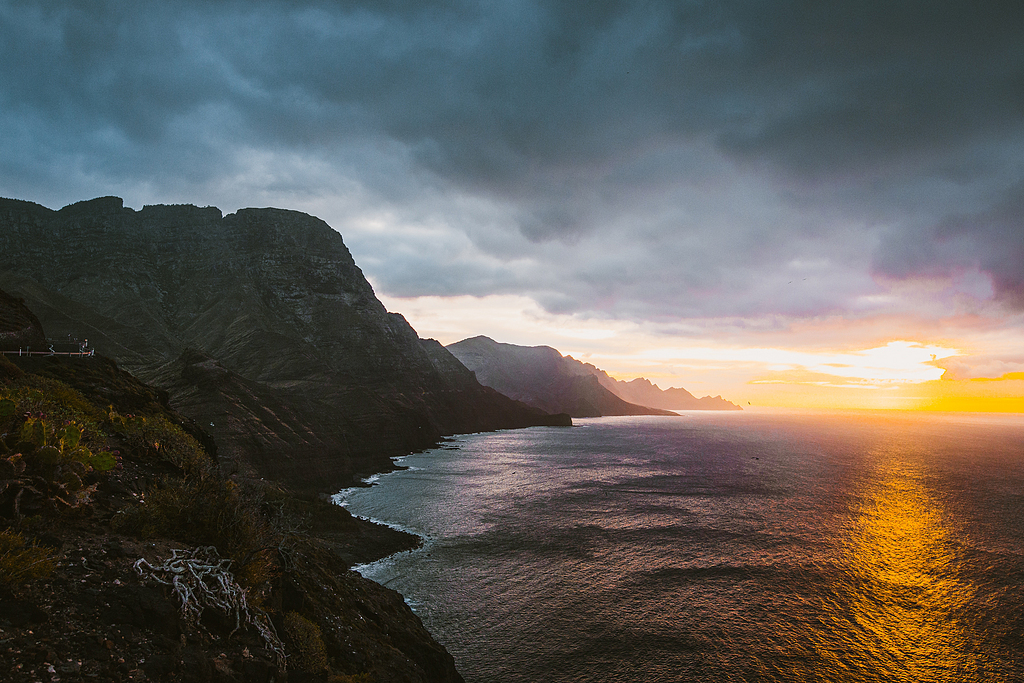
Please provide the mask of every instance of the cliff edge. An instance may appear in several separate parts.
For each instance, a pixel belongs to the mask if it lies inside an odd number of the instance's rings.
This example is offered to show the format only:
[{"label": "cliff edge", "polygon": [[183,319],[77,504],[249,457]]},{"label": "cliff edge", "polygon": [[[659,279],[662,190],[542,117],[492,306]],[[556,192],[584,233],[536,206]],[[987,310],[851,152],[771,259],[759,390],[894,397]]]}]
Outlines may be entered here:
[{"label": "cliff edge", "polygon": [[108,197],[72,204],[58,211],[20,200],[0,200],[0,287],[25,299],[50,334],[86,337],[98,353],[112,357],[137,376],[169,391],[171,404],[185,415],[199,418],[217,441],[222,467],[304,488],[335,490],[391,465],[390,457],[429,447],[444,435],[533,425],[568,424],[568,416],[552,416],[481,386],[471,374],[453,370],[454,359],[440,345],[421,340],[402,316],[385,310],[336,231],[315,216],[279,209],[245,209],[226,216],[217,208],[186,205],[125,208],[120,198]]}]

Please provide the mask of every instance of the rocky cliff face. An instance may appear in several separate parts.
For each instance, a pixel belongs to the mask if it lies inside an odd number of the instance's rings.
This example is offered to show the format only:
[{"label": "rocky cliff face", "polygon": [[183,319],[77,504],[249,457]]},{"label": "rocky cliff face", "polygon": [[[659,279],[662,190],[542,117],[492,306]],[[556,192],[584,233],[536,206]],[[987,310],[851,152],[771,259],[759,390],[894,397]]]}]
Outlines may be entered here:
[{"label": "rocky cliff face", "polygon": [[109,196],[54,210],[19,200],[0,200],[0,287],[25,299],[51,334],[85,337],[99,353],[113,357],[133,373],[170,391],[172,403],[186,415],[200,417],[217,441],[221,458],[259,475],[279,479],[297,487],[335,488],[351,483],[353,476],[387,468],[390,456],[426,447],[444,434],[563,422],[483,387],[438,345],[422,341],[401,315],[387,312],[354,262],[340,235],[319,219],[298,212],[275,209],[246,209],[224,217],[216,207],[148,206],[139,211],[125,208],[121,199]]},{"label": "rocky cliff face", "polygon": [[450,345],[446,348],[468,368],[474,371],[479,382],[506,395],[546,411],[567,413],[574,417],[593,417],[619,415],[674,415],[671,411],[629,403],[602,386],[592,368],[570,357],[563,357],[557,350],[546,346],[528,347],[499,343],[485,336],[478,336]]},{"label": "rocky cliff face", "polygon": [[44,350],[45,336],[41,325],[38,319],[24,304],[23,300],[0,291],[0,351],[11,350],[19,350],[23,348]]}]

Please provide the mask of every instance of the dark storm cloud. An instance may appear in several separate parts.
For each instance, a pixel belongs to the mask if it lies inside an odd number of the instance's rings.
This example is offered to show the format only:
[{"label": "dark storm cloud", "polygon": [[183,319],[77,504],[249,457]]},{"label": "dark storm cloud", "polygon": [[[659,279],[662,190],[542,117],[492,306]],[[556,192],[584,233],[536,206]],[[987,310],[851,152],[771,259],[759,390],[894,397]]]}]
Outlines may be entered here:
[{"label": "dark storm cloud", "polygon": [[977,268],[990,274],[996,294],[1012,307],[1024,309],[1024,185],[1017,185],[991,208],[975,213],[949,216],[937,224],[914,231],[893,231],[887,235],[877,257],[877,267],[882,272],[895,277],[926,276],[949,276],[957,271]]},{"label": "dark storm cloud", "polygon": [[[1024,6],[1019,2],[629,2],[422,2],[96,2],[24,2],[0,4],[0,152],[0,193],[49,198],[56,186],[71,194],[92,182],[185,188],[226,181],[252,153],[305,155],[371,187],[385,200],[403,202],[425,188],[487,198],[508,207],[519,231],[535,243],[578,240],[599,233],[611,249],[631,241],[637,220],[646,220],[644,242],[661,249],[646,265],[681,254],[690,241],[672,241],[677,234],[705,231],[697,264],[676,280],[684,290],[712,285],[764,257],[768,269],[784,264],[796,239],[829,240],[836,223],[881,226],[884,247],[875,258],[879,272],[904,278],[975,265],[990,273],[1003,300],[1021,305],[1019,199],[1024,141]],[[767,186],[792,212],[768,220],[738,209],[733,222],[713,219],[713,209],[693,209],[699,197],[729,183],[733,171]],[[674,153],[695,145],[719,155],[717,171],[704,168],[701,156]],[[610,275],[646,266],[641,254],[631,263],[616,263]],[[376,144],[391,151],[389,161],[365,152]],[[495,276],[495,290],[513,287],[506,275]],[[624,283],[656,298],[648,283]],[[746,201],[721,195],[727,205]],[[833,216],[808,225],[807,217]]]},{"label": "dark storm cloud", "polygon": [[887,162],[961,149],[975,137],[1017,130],[1024,98],[1024,56],[1018,48],[1024,23],[1024,8],[1018,3],[823,3],[793,3],[779,12],[767,12],[749,24],[744,59],[760,86],[751,98],[758,110],[740,126],[722,132],[723,142],[738,154],[767,157],[804,174],[869,171]]}]

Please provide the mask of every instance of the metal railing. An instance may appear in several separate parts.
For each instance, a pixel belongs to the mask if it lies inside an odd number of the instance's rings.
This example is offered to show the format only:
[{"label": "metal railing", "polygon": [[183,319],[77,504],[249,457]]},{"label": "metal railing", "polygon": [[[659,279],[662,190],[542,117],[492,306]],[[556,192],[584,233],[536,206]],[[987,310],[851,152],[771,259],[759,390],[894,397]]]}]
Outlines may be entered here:
[{"label": "metal railing", "polygon": [[48,350],[42,351],[32,351],[19,349],[15,351],[10,350],[0,351],[3,355],[24,356],[56,356],[79,357],[92,357],[96,351],[92,350],[75,352],[60,352]]}]

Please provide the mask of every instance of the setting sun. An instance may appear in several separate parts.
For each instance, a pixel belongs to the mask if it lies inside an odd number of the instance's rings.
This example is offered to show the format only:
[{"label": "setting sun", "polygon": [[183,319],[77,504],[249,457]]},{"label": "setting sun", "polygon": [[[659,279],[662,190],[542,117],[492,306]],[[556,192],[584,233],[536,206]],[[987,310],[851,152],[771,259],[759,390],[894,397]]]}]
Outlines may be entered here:
[{"label": "setting sun", "polygon": [[698,395],[722,395],[746,408],[767,407],[850,409],[908,409],[985,412],[1024,412],[1024,373],[1012,371],[1024,365],[1000,359],[1014,356],[1017,336],[986,331],[978,336],[976,319],[953,320],[929,339],[914,336],[908,324],[905,336],[879,341],[880,328],[901,326],[886,318],[866,318],[853,324],[828,320],[800,325],[788,333],[743,329],[743,334],[765,344],[741,345],[732,341],[738,335],[733,321],[706,321],[676,337],[667,337],[655,326],[624,321],[596,320],[547,312],[525,297],[506,295],[498,297],[381,297],[390,310],[400,310],[419,332],[449,344],[480,333],[511,344],[552,346],[564,354],[599,367],[620,381],[643,377],[663,388],[684,387]]},{"label": "setting sun", "polygon": [[1024,2],[878,2],[502,0],[498,2],[362,0],[0,0],[0,618],[1,681],[292,680],[445,683],[810,683],[1024,683]]}]

